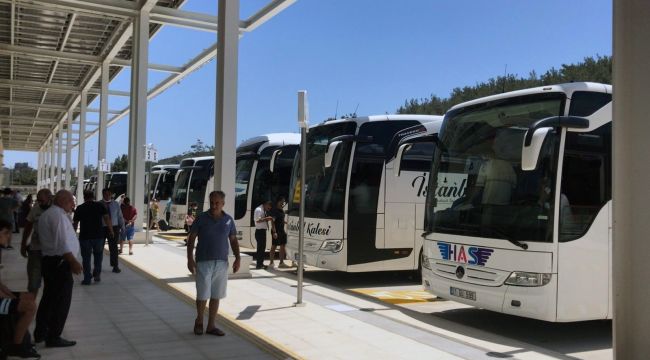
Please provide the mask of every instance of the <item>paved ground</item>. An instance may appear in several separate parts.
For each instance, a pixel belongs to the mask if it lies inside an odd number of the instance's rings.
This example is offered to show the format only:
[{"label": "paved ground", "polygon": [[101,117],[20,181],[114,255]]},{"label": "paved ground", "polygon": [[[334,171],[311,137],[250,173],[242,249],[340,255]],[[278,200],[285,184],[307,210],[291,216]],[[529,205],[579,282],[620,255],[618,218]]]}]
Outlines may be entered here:
[{"label": "paved ground", "polygon": [[[296,299],[295,275],[288,271],[251,270],[253,277],[229,280],[227,299],[222,302],[219,321],[228,334],[225,338],[197,337],[192,334],[194,283],[186,268],[185,249],[180,243],[154,237],[154,243],[147,247],[135,245],[135,255],[121,257],[123,273],[118,275],[105,271],[102,284],[86,287],[76,286],[70,319],[64,335],[80,342],[72,349],[42,349],[45,358],[120,358],[202,358],[226,359],[231,358],[378,359],[488,359],[501,358],[524,359],[611,359],[611,326],[607,323],[558,325],[518,318],[467,307],[453,302],[434,300],[410,279],[408,285],[396,274],[358,276],[312,269],[306,276],[303,307],[293,306]],[[24,261],[13,251],[4,253],[7,265],[2,274],[12,284],[24,287]]]},{"label": "paved ground", "polygon": [[[221,324],[228,335],[220,338],[206,335],[197,336],[192,333],[193,321],[195,314],[194,308],[191,304],[164,290],[148,279],[133,271],[127,266],[122,266],[122,274],[111,273],[106,255],[101,283],[88,286],[79,285],[80,278],[76,278],[70,313],[63,336],[78,342],[75,347],[60,349],[47,349],[42,343],[37,346],[44,359],[269,359],[278,358],[237,333],[236,329]],[[26,288],[25,261],[16,250],[4,251],[2,258],[4,267],[0,272],[3,281],[13,289],[22,289]],[[19,240],[14,238],[13,244],[19,244]]]}]

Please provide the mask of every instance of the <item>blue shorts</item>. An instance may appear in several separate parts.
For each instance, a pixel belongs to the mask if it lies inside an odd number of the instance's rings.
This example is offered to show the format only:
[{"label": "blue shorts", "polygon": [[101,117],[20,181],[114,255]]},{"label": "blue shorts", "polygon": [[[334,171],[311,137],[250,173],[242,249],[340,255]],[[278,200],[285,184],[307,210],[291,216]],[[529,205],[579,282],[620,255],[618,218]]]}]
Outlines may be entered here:
[{"label": "blue shorts", "polygon": [[133,226],[126,226],[125,231],[123,232],[125,240],[131,241],[133,239],[135,231],[135,227]]},{"label": "blue shorts", "polygon": [[222,299],[226,297],[226,288],[228,277],[228,261],[222,260],[210,260],[206,261],[198,261],[196,264],[196,288],[197,294],[196,299],[202,301],[210,299]]}]

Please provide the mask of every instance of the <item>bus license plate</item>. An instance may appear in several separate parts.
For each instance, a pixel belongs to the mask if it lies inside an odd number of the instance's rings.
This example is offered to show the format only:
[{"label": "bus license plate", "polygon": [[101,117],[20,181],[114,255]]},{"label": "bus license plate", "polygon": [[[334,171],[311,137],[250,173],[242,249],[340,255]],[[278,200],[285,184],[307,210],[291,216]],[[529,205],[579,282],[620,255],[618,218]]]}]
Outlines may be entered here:
[{"label": "bus license plate", "polygon": [[450,287],[450,295],[457,297],[474,301],[476,301],[476,293],[473,291],[466,290],[453,287]]}]

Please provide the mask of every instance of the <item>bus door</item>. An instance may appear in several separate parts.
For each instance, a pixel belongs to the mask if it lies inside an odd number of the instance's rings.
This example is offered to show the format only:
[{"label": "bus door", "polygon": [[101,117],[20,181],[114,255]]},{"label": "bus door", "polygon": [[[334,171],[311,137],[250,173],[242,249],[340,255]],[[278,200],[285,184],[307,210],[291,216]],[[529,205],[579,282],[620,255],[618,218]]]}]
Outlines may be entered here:
[{"label": "bus door", "polygon": [[611,122],[589,133],[567,132],[562,172],[560,199],[558,266],[558,320],[565,321],[590,317],[606,319],[611,304],[607,301],[611,285],[610,259],[611,231],[610,225],[611,175]]},{"label": "bus door", "polygon": [[414,248],[413,269],[418,267],[418,255],[422,246],[422,239],[419,235],[423,232],[424,218],[424,208],[427,192],[428,178],[435,144],[425,137],[426,141],[401,144],[397,157],[393,159],[392,164],[387,164],[385,225],[386,229],[386,248],[393,248],[406,247],[410,246]]},{"label": "bus door", "polygon": [[[384,206],[378,206],[385,203],[384,198],[385,194],[381,192],[382,182],[384,178],[385,151],[396,132],[405,128],[420,124],[415,121],[384,121],[364,123],[359,129],[352,166],[348,196],[347,237],[347,262],[350,266],[408,257],[412,251],[413,242],[402,239],[387,239],[387,233],[384,228],[385,224],[393,220],[384,213]],[[383,236],[384,242],[382,247],[381,240]]]}]

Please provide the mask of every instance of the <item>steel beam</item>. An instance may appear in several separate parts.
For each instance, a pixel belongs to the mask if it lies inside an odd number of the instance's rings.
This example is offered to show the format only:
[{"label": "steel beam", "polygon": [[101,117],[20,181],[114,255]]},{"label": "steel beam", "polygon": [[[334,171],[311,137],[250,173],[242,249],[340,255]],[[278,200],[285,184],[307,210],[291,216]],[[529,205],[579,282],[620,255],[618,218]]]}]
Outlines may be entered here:
[{"label": "steel beam", "polygon": [[235,160],[236,156],[237,108],[238,54],[239,30],[239,0],[219,0],[218,7],[218,45],[216,66],[217,72],[215,133],[214,168],[214,189],[223,191],[232,199],[226,202],[224,211],[228,213],[234,213],[235,178],[236,168]]},{"label": "steel beam", "polygon": [[[72,139],[72,129],[73,113],[69,111],[67,114],[67,125],[66,148],[66,164],[65,187],[67,189],[71,189],[71,161]],[[78,201],[78,204],[82,203]]]},{"label": "steel beam", "polygon": [[55,60],[58,60],[64,62],[79,63],[86,64],[97,65],[102,62],[102,58],[98,56],[89,55],[67,52],[43,49],[41,48],[31,47],[16,45],[4,44],[0,43],[0,54],[14,55]]},{"label": "steel beam", "polygon": [[62,167],[63,145],[63,130],[62,126],[59,126],[58,131],[58,135],[57,158],[57,166],[55,178],[56,180],[55,186],[56,190],[61,190],[63,185],[62,182]]},{"label": "steel beam", "polygon": [[65,106],[36,103],[9,101],[0,100],[0,106],[9,106],[17,108],[40,108],[48,110],[59,111],[67,111],[67,108]]},{"label": "steel beam", "polygon": [[[169,65],[157,64],[149,64],[148,67],[149,70],[171,73],[179,73],[183,72],[184,68]],[[129,61],[121,59],[114,59],[110,65],[115,65],[123,67],[131,67],[131,63]]]},{"label": "steel beam", "polygon": [[55,141],[56,135],[55,137],[55,132],[52,132],[51,136],[50,153],[50,168],[49,187],[50,191],[55,192],[54,184],[55,180],[55,163],[56,165],[55,156]]},{"label": "steel beam", "polygon": [[[84,160],[85,152],[85,137],[81,136],[78,145],[78,154],[77,177],[77,192],[76,196],[79,204],[83,201],[83,186],[82,186],[85,174],[85,158]],[[85,91],[82,91],[80,98],[80,102],[81,110],[79,118],[79,130],[82,134],[85,132],[86,122],[87,95]]]},{"label": "steel beam", "polygon": [[42,90],[46,89],[54,92],[71,93],[75,94],[80,92],[81,89],[69,86],[54,84],[47,84],[39,82],[32,81],[18,80],[0,79],[0,87],[8,87],[16,89],[27,89]]},{"label": "steel beam", "polygon": [[[149,13],[143,10],[134,20],[131,81],[131,101],[130,106],[132,110],[129,125],[128,180],[128,192],[133,200],[133,204],[139,214],[144,214],[143,200],[145,195],[144,186],[145,180],[144,147],[146,143],[147,97],[147,80],[149,33]],[[135,223],[136,231],[142,231],[142,221]]]},{"label": "steel beam", "polygon": [[[107,133],[108,99],[109,67],[106,61],[102,66],[101,83],[100,103],[99,128],[97,162],[99,165],[102,160],[106,161]],[[102,186],[96,186],[96,199],[101,199],[101,192],[103,188],[104,180],[104,171],[98,171],[97,182]]]},{"label": "steel beam", "polygon": [[650,34],[650,2],[615,0],[613,4],[613,97],[613,222],[613,236],[611,244],[613,252],[612,265],[613,333],[614,359],[646,359],[650,353],[650,343],[647,339],[650,329],[650,310],[646,302],[650,292],[647,280],[650,276],[650,264],[647,259],[650,248],[648,237],[650,230],[650,214],[648,185],[650,181],[650,169],[646,157],[650,152],[650,142],[646,139],[650,129],[650,123],[647,119],[650,108],[648,83],[650,79],[648,64],[650,57],[650,43],[646,40]]}]

